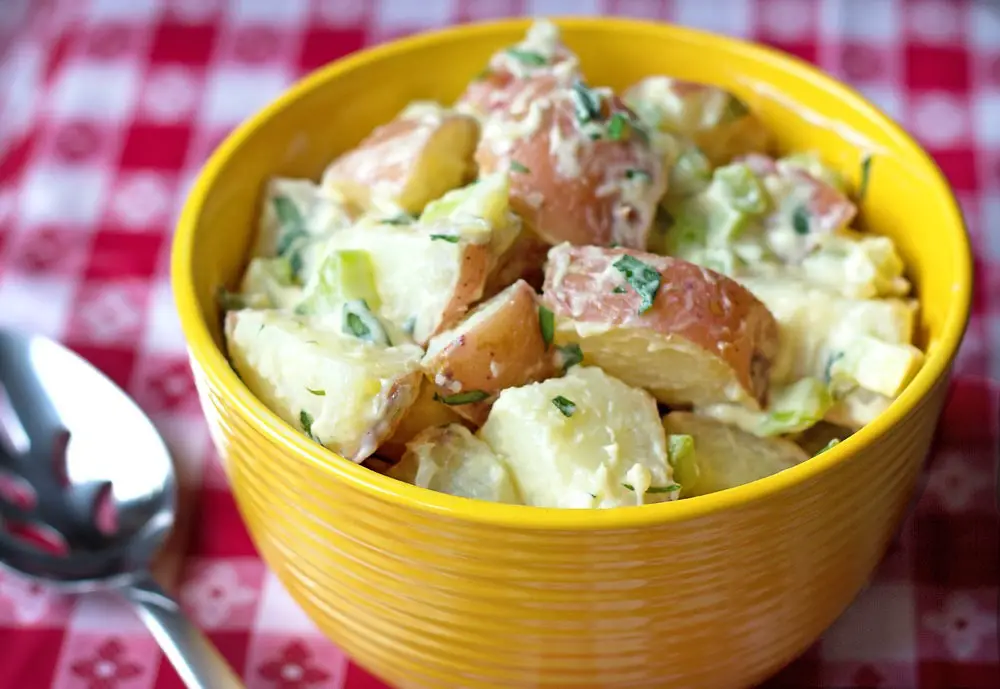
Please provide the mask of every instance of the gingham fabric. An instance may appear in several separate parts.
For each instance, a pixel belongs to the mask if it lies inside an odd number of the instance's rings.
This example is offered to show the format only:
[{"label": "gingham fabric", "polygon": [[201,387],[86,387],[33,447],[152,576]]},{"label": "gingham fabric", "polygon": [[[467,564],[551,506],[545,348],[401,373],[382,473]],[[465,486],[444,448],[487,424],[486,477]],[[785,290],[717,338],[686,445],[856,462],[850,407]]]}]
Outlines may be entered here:
[{"label": "gingham fabric", "polygon": [[[12,37],[0,73],[0,323],[56,337],[96,364],[134,396],[161,428],[186,472],[199,483],[193,532],[178,587],[184,606],[253,689],[355,689],[383,687],[318,633],[261,562],[243,525],[204,430],[170,293],[168,256],[173,220],[200,163],[230,129],[305,72],[369,44],[444,24],[515,14],[610,13],[663,19],[767,42],[818,64],[854,85],[918,136],[948,174],[965,211],[976,248],[977,285],[971,326],[956,367],[956,379],[918,504],[870,586],[818,644],[766,686],[771,687],[880,687],[898,689],[997,689],[1000,685],[997,627],[1000,533],[992,486],[1000,368],[1000,3],[985,1],[820,0],[217,0],[1,0],[0,40]],[[165,689],[181,683],[133,614],[112,599],[68,600],[0,572],[0,686],[21,689]]]}]

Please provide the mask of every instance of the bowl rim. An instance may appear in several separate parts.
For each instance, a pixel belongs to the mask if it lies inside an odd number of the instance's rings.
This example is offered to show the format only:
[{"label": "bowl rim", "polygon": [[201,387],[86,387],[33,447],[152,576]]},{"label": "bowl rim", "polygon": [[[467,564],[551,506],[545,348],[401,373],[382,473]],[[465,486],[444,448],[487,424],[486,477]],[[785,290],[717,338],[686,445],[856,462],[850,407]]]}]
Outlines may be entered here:
[{"label": "bowl rim", "polygon": [[171,279],[174,297],[189,355],[237,413],[283,452],[325,471],[353,489],[404,509],[471,523],[532,531],[555,530],[593,531],[627,529],[685,521],[743,507],[804,484],[847,462],[855,453],[876,442],[918,406],[940,379],[947,376],[970,317],[973,262],[968,232],[953,191],[935,161],[908,133],[852,88],[836,80],[802,59],[750,41],[661,22],[623,18],[562,16],[550,19],[561,28],[653,35],[661,39],[710,46],[775,67],[819,86],[878,124],[894,147],[917,157],[941,189],[952,222],[945,223],[950,241],[957,243],[948,313],[937,341],[914,379],[882,414],[840,444],[804,462],[763,479],[715,493],[665,503],[608,509],[566,509],[504,504],[452,496],[407,484],[352,462],[310,440],[282,420],[247,389],[230,366],[222,348],[217,346],[200,311],[190,268],[197,222],[206,200],[231,155],[267,121],[286,106],[329,80],[372,62],[456,39],[525,29],[534,19],[529,17],[470,23],[426,32],[358,51],[304,76],[228,134],[201,169],[180,213],[172,246]]}]

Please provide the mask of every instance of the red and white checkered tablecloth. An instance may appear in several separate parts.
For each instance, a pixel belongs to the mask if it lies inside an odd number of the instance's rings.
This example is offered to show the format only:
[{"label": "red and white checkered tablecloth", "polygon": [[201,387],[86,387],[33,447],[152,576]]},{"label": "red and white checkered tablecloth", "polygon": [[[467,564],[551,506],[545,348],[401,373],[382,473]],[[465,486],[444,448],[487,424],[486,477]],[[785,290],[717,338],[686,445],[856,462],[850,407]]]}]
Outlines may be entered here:
[{"label": "red and white checkered tablecloth", "polygon": [[[168,256],[173,220],[199,164],[230,129],[305,72],[368,44],[443,24],[512,14],[611,13],[659,18],[760,40],[798,54],[854,85],[917,135],[948,174],[966,213],[976,247],[975,310],[920,502],[873,582],[819,643],[766,686],[802,688],[999,689],[998,588],[1000,581],[1000,527],[992,487],[1000,387],[1000,1],[978,0],[229,0],[0,0],[0,39],[12,37],[0,68],[0,322],[57,337],[104,370],[152,415],[180,459],[204,461],[195,530],[180,583],[182,602],[253,689],[355,689],[383,687],[319,634],[264,566],[244,529],[201,420],[169,287]],[[167,689],[181,684],[131,611],[106,600],[66,600],[0,572],[0,686],[21,689]],[[11,19],[18,7],[35,11]]]}]

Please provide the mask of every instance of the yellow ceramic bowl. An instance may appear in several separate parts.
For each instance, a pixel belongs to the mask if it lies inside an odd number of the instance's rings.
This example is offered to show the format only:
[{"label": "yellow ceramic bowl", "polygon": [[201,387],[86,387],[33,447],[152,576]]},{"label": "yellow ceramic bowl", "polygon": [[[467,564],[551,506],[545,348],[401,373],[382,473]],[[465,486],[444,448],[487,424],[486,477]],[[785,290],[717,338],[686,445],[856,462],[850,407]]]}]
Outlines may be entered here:
[{"label": "yellow ceramic bowl", "polygon": [[905,257],[922,302],[920,342],[930,353],[920,374],[882,417],[839,446],[793,469],[740,488],[674,503],[610,510],[551,510],[470,501],[404,485],[333,455],[280,421],[243,386],[222,355],[216,287],[238,280],[251,241],[263,183],[272,174],[317,177],[326,163],[416,97],[451,101],[483,66],[491,52],[523,35],[525,20],[466,26],[400,41],[342,59],[306,78],[231,134],[205,166],[184,209],[173,248],[173,285],[203,404],[242,513],[267,563],[322,630],[362,665],[400,687],[746,687],[766,678],[807,648],[850,603],[878,563],[910,502],[944,398],[950,368],[969,313],[971,271],[968,241],[956,203],[936,165],[906,134],[857,94],[794,58],[741,42],[677,27],[613,19],[561,21],[568,44],[579,53],[590,82],[621,88],[648,74],[663,74],[724,85],[748,100],[787,149],[817,149],[857,184],[862,151],[872,152],[871,181],[862,216],[867,226],[893,236]]}]

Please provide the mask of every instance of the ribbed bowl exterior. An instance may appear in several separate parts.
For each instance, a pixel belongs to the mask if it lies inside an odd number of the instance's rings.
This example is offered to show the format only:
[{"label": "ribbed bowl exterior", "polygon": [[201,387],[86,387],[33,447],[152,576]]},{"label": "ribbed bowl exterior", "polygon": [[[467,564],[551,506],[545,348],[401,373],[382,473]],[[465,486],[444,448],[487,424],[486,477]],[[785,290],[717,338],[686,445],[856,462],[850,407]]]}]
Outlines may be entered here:
[{"label": "ribbed bowl exterior", "polygon": [[225,362],[215,301],[218,285],[234,284],[243,268],[264,181],[272,174],[317,177],[324,163],[415,97],[451,100],[497,47],[514,42],[527,26],[519,21],[464,27],[400,42],[339,61],[299,84],[232,135],[207,163],[182,214],[174,244],[173,286],[201,401],[243,517],[264,558],[296,600],[330,638],[363,665],[398,687],[667,687],[737,689],[762,681],[811,645],[855,597],[882,556],[910,503],[943,403],[950,367],[968,318],[971,275],[968,243],[957,207],[938,169],[908,137],[861,98],[798,61],[741,42],[668,26],[604,18],[562,22],[568,40],[594,83],[622,88],[644,75],[662,73],[728,85],[746,98],[787,149],[813,148],[850,174],[861,144],[879,152],[861,217],[866,224],[892,235],[903,253],[922,302],[918,340],[929,352],[924,368],[888,412],[840,446],[774,477],[716,495],[628,510],[538,510],[462,500],[405,486],[326,452],[284,424],[249,393]]}]

